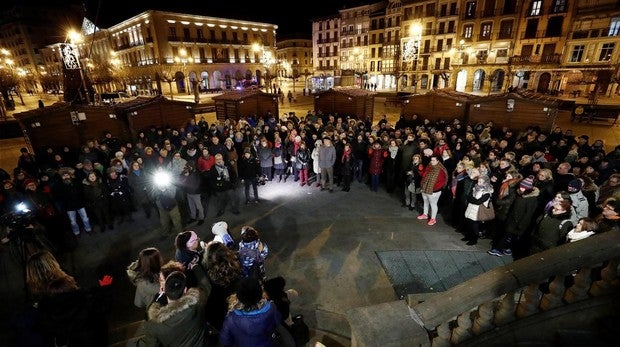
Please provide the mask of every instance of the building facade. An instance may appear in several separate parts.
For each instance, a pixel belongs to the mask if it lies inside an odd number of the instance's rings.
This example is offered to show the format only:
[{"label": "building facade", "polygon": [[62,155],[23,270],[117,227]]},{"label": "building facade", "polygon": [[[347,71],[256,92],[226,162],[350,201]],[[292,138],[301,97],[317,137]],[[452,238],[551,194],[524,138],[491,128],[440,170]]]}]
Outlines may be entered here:
[{"label": "building facade", "polygon": [[[391,0],[340,10],[336,17],[313,20],[313,34],[315,75],[319,72],[334,79],[336,85],[352,85],[417,92],[447,87],[459,91],[489,94],[515,88],[521,88],[554,95],[563,94],[592,96],[617,94],[619,72],[620,2],[612,0],[589,1],[583,0]],[[341,39],[326,43],[328,25],[340,27]],[[340,51],[337,63],[331,59],[336,51]]]},{"label": "building facade", "polygon": [[286,86],[295,93],[299,84],[299,89],[307,90],[310,84],[308,81],[313,71],[313,61],[312,40],[308,39],[285,39],[277,42],[277,48],[276,57],[278,65],[277,76],[279,85]]}]

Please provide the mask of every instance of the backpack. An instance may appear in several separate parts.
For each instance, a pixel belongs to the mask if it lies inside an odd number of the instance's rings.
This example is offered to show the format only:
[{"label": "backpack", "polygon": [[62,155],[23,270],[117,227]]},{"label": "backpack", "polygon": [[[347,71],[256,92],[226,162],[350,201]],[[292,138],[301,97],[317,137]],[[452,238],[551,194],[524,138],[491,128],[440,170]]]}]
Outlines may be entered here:
[{"label": "backpack", "polygon": [[254,248],[249,247],[240,245],[238,253],[239,259],[241,263],[243,272],[243,278],[254,278],[259,280],[263,280],[265,276],[264,262],[264,258],[261,254],[263,247],[262,242],[259,242],[258,247]]}]

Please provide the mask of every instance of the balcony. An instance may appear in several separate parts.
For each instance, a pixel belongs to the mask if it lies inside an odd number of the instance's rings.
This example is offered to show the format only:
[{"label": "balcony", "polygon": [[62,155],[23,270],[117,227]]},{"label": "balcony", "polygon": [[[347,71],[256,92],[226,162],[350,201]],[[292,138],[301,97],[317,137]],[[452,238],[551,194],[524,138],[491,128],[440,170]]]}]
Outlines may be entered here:
[{"label": "balcony", "polygon": [[167,37],[168,41],[173,42],[180,42],[181,40],[181,38],[177,36],[169,36]]},{"label": "balcony", "polygon": [[536,55],[524,56],[514,56],[509,59],[510,64],[521,64],[525,63],[534,64],[550,64],[559,63],[561,58],[561,54],[554,54],[552,55],[546,55],[540,56]]},{"label": "balcony", "polygon": [[552,32],[545,30],[540,30],[536,31],[532,31],[530,32],[526,31],[522,33],[521,34],[521,39],[527,39],[548,38],[559,37],[563,36],[562,32]]},{"label": "balcony", "polygon": [[609,28],[600,28],[598,29],[582,30],[571,32],[571,38],[574,39],[599,38],[597,37],[609,37],[618,36],[619,31],[611,32]]}]

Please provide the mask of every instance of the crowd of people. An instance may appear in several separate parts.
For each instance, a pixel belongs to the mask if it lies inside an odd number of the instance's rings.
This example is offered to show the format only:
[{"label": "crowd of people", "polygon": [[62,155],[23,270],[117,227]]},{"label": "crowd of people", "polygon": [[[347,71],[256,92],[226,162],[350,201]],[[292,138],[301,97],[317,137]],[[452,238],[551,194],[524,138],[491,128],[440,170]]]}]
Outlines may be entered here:
[{"label": "crowd of people", "polygon": [[[493,239],[488,253],[493,256],[512,255],[515,259],[620,227],[620,145],[607,152],[601,139],[591,143],[587,135],[576,136],[557,127],[547,134],[534,126],[520,130],[486,124],[463,124],[457,120],[448,122],[401,118],[393,125],[384,117],[375,123],[350,117],[309,112],[304,117],[267,115],[209,124],[204,120],[189,120],[182,128],[148,128],[126,144],[109,132],[84,144],[79,150],[47,148],[35,155],[23,148],[13,175],[4,172],[0,194],[1,214],[11,213],[17,203],[26,202],[44,232],[40,233],[60,250],[68,243],[59,230],[66,230],[76,245],[82,233],[111,231],[120,223],[131,223],[138,212],[149,218],[158,214],[162,240],[175,236],[175,259],[165,263],[158,249],[151,247],[140,252],[139,259],[126,270],[137,289],[134,304],[145,309],[147,339],[165,345],[171,341],[186,341],[188,346],[209,339],[211,328],[224,346],[240,345],[252,339],[269,339],[277,327],[291,325],[290,315],[269,292],[263,263],[249,258],[265,259],[269,251],[255,229],[246,225],[241,231],[243,241],[233,243],[224,221],[213,223],[214,242],[204,243],[192,228],[205,224],[208,209],[213,208],[218,219],[227,212],[238,214],[260,202],[259,191],[292,180],[299,189],[350,193],[353,184],[373,192],[386,191],[430,228],[441,220],[462,234],[467,245],[476,245],[480,237]],[[203,328],[169,330],[171,326],[199,324]],[[288,302],[278,278],[278,300]],[[2,242],[10,242],[14,237],[9,230]],[[264,335],[251,334],[260,330]]]}]

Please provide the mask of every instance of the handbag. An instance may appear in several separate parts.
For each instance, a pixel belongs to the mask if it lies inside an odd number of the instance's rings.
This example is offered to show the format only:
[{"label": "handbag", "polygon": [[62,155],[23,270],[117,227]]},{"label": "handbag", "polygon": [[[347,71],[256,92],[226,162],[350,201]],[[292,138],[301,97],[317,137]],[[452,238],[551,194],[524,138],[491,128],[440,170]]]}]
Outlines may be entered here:
[{"label": "handbag", "polygon": [[480,221],[489,221],[494,219],[495,218],[495,214],[493,205],[491,201],[489,199],[487,207],[484,203],[480,204],[478,209],[477,216],[477,220]]}]

